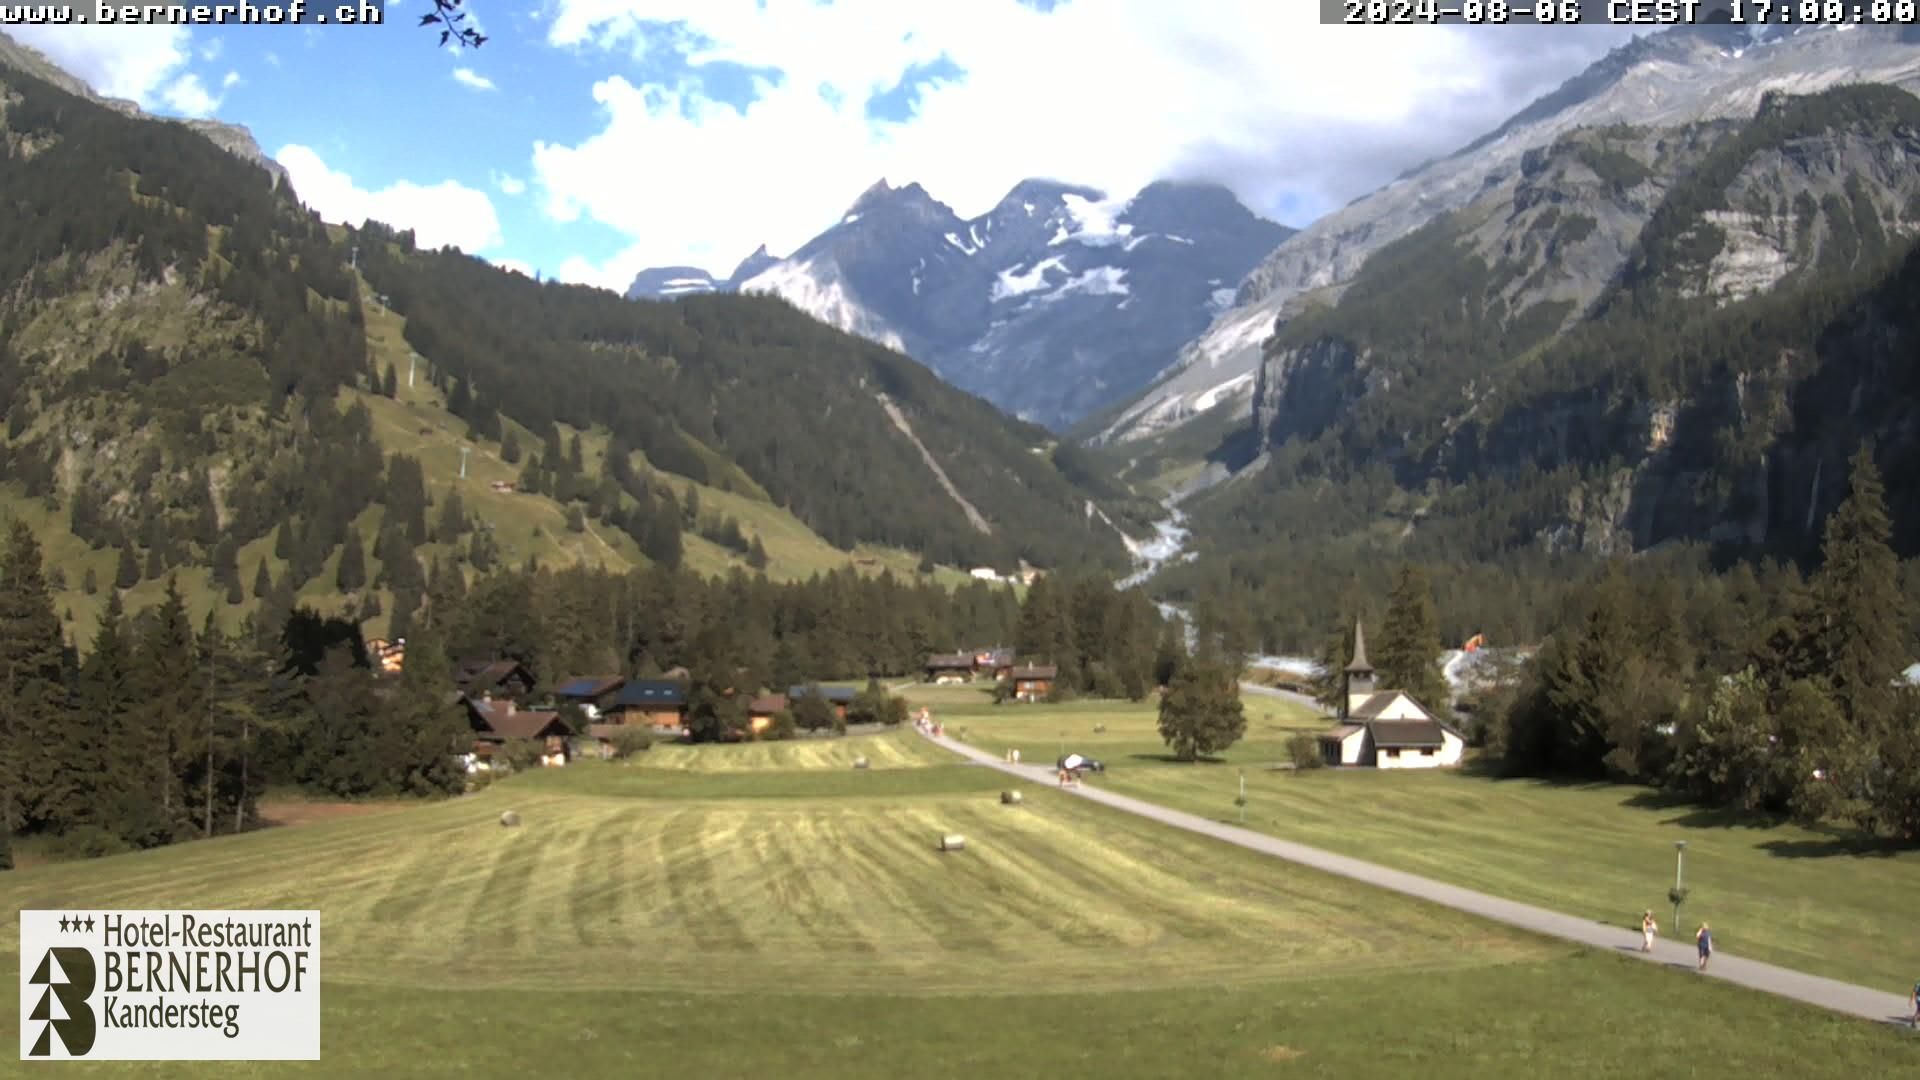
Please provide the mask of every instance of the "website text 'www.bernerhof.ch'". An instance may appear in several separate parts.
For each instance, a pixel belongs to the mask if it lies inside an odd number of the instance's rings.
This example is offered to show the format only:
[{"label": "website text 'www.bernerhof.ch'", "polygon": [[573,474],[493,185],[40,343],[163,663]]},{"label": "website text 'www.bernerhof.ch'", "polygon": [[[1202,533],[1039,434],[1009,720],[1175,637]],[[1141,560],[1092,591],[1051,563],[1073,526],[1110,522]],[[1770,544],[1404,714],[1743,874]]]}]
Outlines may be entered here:
[{"label": "website text 'www.bernerhof.ch'", "polygon": [[313,3],[308,0],[257,3],[252,0],[228,0],[211,3],[117,3],[104,0],[78,4],[0,4],[0,27],[15,25],[101,24],[106,25],[379,25],[385,23],[384,0],[355,0],[343,3]]}]

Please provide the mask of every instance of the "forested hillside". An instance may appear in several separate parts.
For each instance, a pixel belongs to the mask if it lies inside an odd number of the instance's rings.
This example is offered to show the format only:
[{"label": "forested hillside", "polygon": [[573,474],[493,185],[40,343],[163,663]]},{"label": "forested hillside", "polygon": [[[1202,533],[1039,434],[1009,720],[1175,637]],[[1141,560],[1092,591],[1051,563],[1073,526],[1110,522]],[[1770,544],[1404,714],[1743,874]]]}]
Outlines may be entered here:
[{"label": "forested hillside", "polygon": [[[1534,158],[1516,183],[1381,250],[1340,294],[1284,326],[1268,348],[1248,450],[1261,456],[1250,473],[1196,504],[1197,529],[1213,557],[1169,577],[1185,591],[1249,599],[1270,648],[1313,648],[1328,627],[1313,622],[1384,586],[1401,559],[1432,565],[1449,639],[1481,631],[1505,641],[1535,641],[1550,628],[1566,583],[1605,557],[1659,549],[1659,561],[1721,565],[1740,559],[1814,561],[1823,520],[1843,496],[1846,459],[1866,443],[1883,471],[1897,478],[1920,466],[1912,355],[1919,336],[1920,100],[1894,87],[1856,86],[1803,98],[1770,97],[1752,121],[1650,133],[1627,129],[1577,133]],[[1889,490],[1895,549],[1908,556],[1920,549],[1920,503],[1909,486]]]},{"label": "forested hillside", "polygon": [[[853,565],[905,574],[947,567],[1125,563],[1121,537],[1088,513],[1087,490],[1055,468],[1044,431],[1008,420],[900,356],[823,327],[774,299],[718,296],[680,305],[633,304],[589,289],[535,282],[452,251],[426,252],[379,224],[355,231],[322,225],[275,176],[191,128],[111,109],[0,62],[0,408],[6,415],[0,507],[41,535],[62,620],[79,641],[115,588],[135,610],[158,601],[162,577],[176,573],[196,612],[219,606],[227,623],[259,608],[279,617],[300,600],[404,630],[436,565],[471,576],[505,563],[764,569],[786,579]],[[923,458],[916,440],[985,524],[978,528]],[[1140,507],[1106,503],[1116,520],[1140,520]],[[882,394],[901,412],[912,440],[882,411]]]}]

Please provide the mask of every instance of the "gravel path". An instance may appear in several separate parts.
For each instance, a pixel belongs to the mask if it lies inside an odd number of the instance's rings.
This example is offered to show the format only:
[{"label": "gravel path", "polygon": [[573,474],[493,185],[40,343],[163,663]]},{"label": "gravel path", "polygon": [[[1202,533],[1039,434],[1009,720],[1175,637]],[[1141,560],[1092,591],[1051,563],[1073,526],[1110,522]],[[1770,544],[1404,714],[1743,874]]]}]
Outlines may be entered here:
[{"label": "gravel path", "polygon": [[[1641,954],[1638,931],[1607,925],[1482,893],[1190,814],[1084,784],[1067,790],[1079,797],[1279,858],[1532,931],[1594,947],[1608,949],[1692,972],[1697,959],[1690,934],[1684,942],[1657,938],[1653,953]],[[1906,1024],[1911,1014],[1906,996],[1833,980],[1730,955],[1716,949],[1706,976],[1876,1021]],[[991,754],[946,736],[923,736],[976,762],[1033,783],[1057,786],[1057,771],[1050,765],[1010,764]],[[1631,912],[1622,912],[1623,921],[1631,919]]]}]

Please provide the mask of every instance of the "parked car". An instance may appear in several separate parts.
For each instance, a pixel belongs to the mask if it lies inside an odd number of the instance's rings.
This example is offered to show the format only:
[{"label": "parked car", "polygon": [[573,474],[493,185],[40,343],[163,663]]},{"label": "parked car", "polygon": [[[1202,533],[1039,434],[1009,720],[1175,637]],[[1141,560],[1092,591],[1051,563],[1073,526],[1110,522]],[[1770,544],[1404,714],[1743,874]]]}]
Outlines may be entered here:
[{"label": "parked car", "polygon": [[1103,773],[1105,769],[1103,762],[1076,753],[1067,755],[1059,759],[1057,765],[1059,769],[1075,772],[1087,771],[1097,773]]}]

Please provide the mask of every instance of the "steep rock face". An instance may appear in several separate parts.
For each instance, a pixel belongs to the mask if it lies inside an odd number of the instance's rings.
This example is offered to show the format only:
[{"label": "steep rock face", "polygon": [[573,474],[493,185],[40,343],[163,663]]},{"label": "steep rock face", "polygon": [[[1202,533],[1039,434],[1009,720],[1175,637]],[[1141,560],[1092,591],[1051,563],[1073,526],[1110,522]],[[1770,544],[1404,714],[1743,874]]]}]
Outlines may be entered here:
[{"label": "steep rock face", "polygon": [[[1847,83],[1882,83],[1920,88],[1920,33],[1907,29],[1856,26],[1843,28],[1799,27],[1754,35],[1741,28],[1679,28],[1634,40],[1459,152],[1411,171],[1391,184],[1325,217],[1283,243],[1240,283],[1233,306],[1176,354],[1153,388],[1102,429],[1095,441],[1128,441],[1192,419],[1198,401],[1212,396],[1210,407],[1247,408],[1243,397],[1215,392],[1258,364],[1262,343],[1282,319],[1292,317],[1315,292],[1349,281],[1373,253],[1440,215],[1459,209],[1523,172],[1526,154],[1577,128],[1601,128],[1624,123],[1650,128],[1671,128],[1701,121],[1751,116],[1768,92],[1804,94]],[[1726,285],[1765,278],[1768,269],[1728,267]]]},{"label": "steep rock face", "polygon": [[1749,122],[1710,121],[1662,131],[1621,127],[1575,132],[1525,157],[1516,178],[1382,250],[1347,284],[1322,293],[1274,337],[1251,400],[1259,452],[1333,455],[1357,467],[1387,467],[1405,489],[1493,487],[1519,475],[1559,474],[1557,508],[1527,511],[1546,549],[1611,555],[1684,539],[1792,552],[1840,495],[1831,482],[1860,438],[1881,440],[1885,463],[1920,453],[1910,374],[1920,256],[1908,254],[1920,238],[1920,100],[1890,87],[1852,87],[1806,98],[1769,98]]},{"label": "steep rock face", "polygon": [[737,292],[741,284],[781,261],[768,253],[764,243],[740,263],[729,277],[719,280],[702,268],[690,266],[655,267],[641,270],[625,292],[626,299],[669,300],[691,295]]}]

